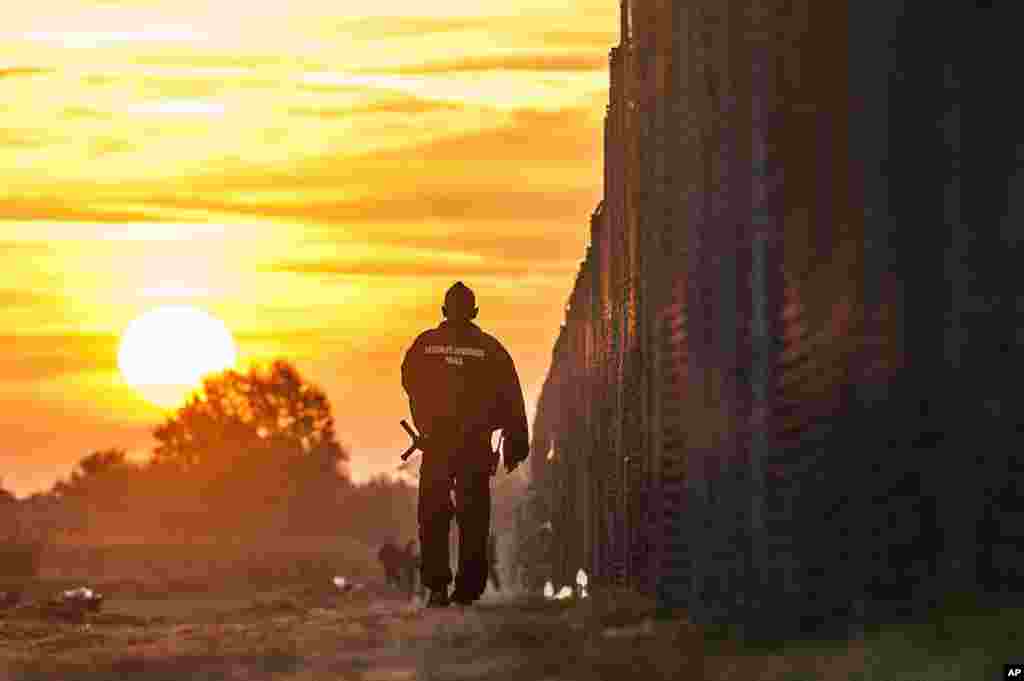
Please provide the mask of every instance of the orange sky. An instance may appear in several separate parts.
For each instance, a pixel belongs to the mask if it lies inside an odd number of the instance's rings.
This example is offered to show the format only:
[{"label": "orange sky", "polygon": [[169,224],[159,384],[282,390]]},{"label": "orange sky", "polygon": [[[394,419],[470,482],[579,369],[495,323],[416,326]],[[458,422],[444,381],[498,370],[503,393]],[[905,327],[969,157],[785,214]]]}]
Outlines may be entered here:
[{"label": "orange sky", "polygon": [[3,484],[21,495],[48,486],[92,450],[117,446],[143,456],[155,444],[149,432],[162,416],[123,381],[116,366],[119,336],[131,319],[160,304],[198,306],[225,321],[238,342],[241,364],[285,356],[328,393],[356,480],[394,469],[408,441],[397,420],[409,414],[398,366],[414,335],[439,321],[442,293],[458,278],[476,290],[482,327],[500,338],[516,359],[531,416],[601,191],[603,114],[607,98],[607,52],[618,39],[615,0],[579,0],[565,4],[520,0],[502,4],[446,0],[424,3],[408,0],[211,3],[206,0],[37,0],[5,7],[0,39],[0,412]]}]

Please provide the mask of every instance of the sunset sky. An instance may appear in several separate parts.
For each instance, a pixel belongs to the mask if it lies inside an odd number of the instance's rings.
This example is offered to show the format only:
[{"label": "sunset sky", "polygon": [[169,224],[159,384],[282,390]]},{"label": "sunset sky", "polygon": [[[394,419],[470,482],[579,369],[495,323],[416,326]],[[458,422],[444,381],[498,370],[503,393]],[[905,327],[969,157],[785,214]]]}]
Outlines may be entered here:
[{"label": "sunset sky", "polygon": [[118,339],[130,320],[161,304],[193,304],[224,321],[238,342],[241,369],[252,360],[292,359],[307,378],[327,391],[355,479],[393,470],[408,441],[397,420],[409,415],[398,367],[415,334],[439,321],[443,292],[458,278],[476,290],[480,326],[502,339],[518,365],[531,419],[602,185],[602,122],[608,89],[607,52],[619,40],[616,0],[474,2],[385,0],[361,4],[322,0],[211,2],[207,0],[38,0],[5,5],[0,37],[0,396],[2,484],[21,495],[47,487],[91,450],[120,446],[141,459],[155,444],[150,433],[162,414],[125,383],[117,368]]}]

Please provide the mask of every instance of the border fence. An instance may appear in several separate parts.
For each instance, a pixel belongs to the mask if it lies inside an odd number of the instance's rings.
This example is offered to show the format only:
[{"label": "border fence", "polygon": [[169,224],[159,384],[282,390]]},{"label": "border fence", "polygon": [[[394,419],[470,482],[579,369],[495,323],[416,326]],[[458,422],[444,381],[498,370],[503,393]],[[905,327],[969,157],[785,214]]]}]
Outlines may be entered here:
[{"label": "border fence", "polygon": [[[1022,177],[1016,142],[994,145],[984,158],[960,149],[962,53],[951,38],[960,19],[951,8],[910,4],[763,0],[623,0],[620,44],[610,51],[610,91],[605,123],[604,196],[590,218],[590,240],[567,305],[533,424],[530,487],[517,514],[521,564],[544,565],[558,589],[585,568],[593,583],[627,587],[655,596],[664,607],[685,607],[694,621],[818,629],[830,622],[864,621],[920,609],[953,590],[1006,595],[1022,591],[1023,509],[1016,490],[1021,478],[1022,424],[1012,371],[1021,336],[1020,223],[1024,207],[1012,201]],[[974,100],[997,108],[987,135],[1009,134],[1018,113],[992,87]],[[985,178],[982,201],[961,206],[965,173]]]}]

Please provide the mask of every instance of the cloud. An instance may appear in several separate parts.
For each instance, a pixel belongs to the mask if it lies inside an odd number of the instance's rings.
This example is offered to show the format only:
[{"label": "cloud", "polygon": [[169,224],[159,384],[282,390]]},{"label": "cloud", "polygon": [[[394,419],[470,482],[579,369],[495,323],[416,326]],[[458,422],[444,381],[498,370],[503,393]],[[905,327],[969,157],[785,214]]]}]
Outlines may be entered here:
[{"label": "cloud", "polygon": [[23,198],[0,197],[0,220],[35,220],[63,222],[122,223],[155,222],[166,222],[171,221],[144,211],[122,210],[112,210],[83,203],[70,203],[59,196]]},{"label": "cloud", "polygon": [[272,201],[244,203],[213,199],[154,199],[163,206],[193,210],[203,209],[214,212],[267,217],[292,218],[332,224],[416,222],[435,219],[459,221],[503,220],[555,220],[578,217],[582,222],[592,208],[594,194],[592,190],[569,190],[565,191],[477,189],[453,186],[430,193],[424,192],[386,195],[335,201]]},{"label": "cloud", "polygon": [[137,147],[123,140],[106,137],[104,138],[97,138],[92,141],[89,146],[90,152],[90,158],[97,158],[111,154],[132,151],[137,149]]},{"label": "cloud", "polygon": [[108,120],[113,117],[109,112],[101,111],[86,107],[76,106],[67,107],[61,112],[61,117],[67,120],[89,119],[96,120]]},{"label": "cloud", "polygon": [[31,149],[42,148],[56,142],[62,141],[67,138],[53,137],[40,130],[28,129],[0,128],[0,147],[27,149]]},{"label": "cloud", "polygon": [[51,254],[55,252],[52,246],[47,241],[28,241],[0,240],[0,254],[13,255],[18,256],[47,254]]},{"label": "cloud", "polygon": [[505,126],[441,137],[420,145],[372,153],[367,156],[378,161],[408,159],[420,161],[444,160],[469,162],[482,161],[534,162],[578,160],[584,158],[600,158],[603,143],[594,130],[600,132],[599,124],[592,117],[594,111],[584,108],[568,108],[556,111],[523,109],[512,112],[510,121]]},{"label": "cloud", "polygon": [[540,53],[495,55],[464,57],[459,59],[429,62],[384,68],[367,68],[355,70],[358,73],[416,75],[439,74],[458,72],[501,71],[561,72],[570,71],[602,71],[608,69],[608,56],[604,53],[592,52],[550,54]]},{"label": "cloud", "polygon": [[234,334],[235,339],[240,342],[250,342],[271,341],[279,343],[311,343],[332,342],[351,343],[351,336],[335,327],[314,328],[300,328],[288,330],[254,331]]},{"label": "cloud", "polygon": [[352,35],[361,38],[391,38],[407,36],[416,36],[477,30],[493,29],[503,19],[494,17],[454,17],[408,16],[400,17],[376,16],[350,21],[341,22],[332,27],[335,31]]},{"label": "cloud", "polygon": [[[599,185],[603,138],[600,115],[603,107],[590,106],[552,111],[525,109],[514,111],[503,123],[484,129],[445,135],[428,141],[354,155],[333,153],[301,159],[288,164],[223,166],[220,171],[190,176],[187,191],[191,196],[228,191],[293,191],[346,190],[355,182],[360,186],[396,188],[405,186],[430,187],[437,192],[464,191],[483,178],[493,185],[521,185],[531,177],[530,169],[571,168],[577,175],[565,177],[563,186],[551,189],[560,191],[577,179],[579,170],[594,167],[592,185]],[[488,164],[469,174],[467,164]]]},{"label": "cloud", "polygon": [[46,74],[54,72],[54,69],[50,69],[33,67],[9,67],[7,68],[0,68],[0,79],[10,78],[22,76],[33,76]]},{"label": "cloud", "polygon": [[[25,289],[0,289],[0,309],[6,309],[32,307],[43,305],[52,307],[62,302],[64,298],[56,295],[41,293]],[[4,246],[0,244],[0,250]]]},{"label": "cloud", "polygon": [[202,116],[223,114],[226,110],[225,105],[219,102],[201,99],[160,99],[132,105],[128,110],[136,114],[175,115],[195,115]]},{"label": "cloud", "polygon": [[[492,37],[507,34],[509,43],[521,44],[525,42],[550,46],[588,46],[609,48],[618,43],[618,24],[615,20],[608,24],[611,28],[604,30],[584,30],[574,26],[578,19],[577,15],[559,19],[547,15],[523,14],[508,16],[441,17],[422,16],[418,17],[370,17],[336,24],[335,30],[355,37],[372,39],[410,37],[474,31],[485,32]],[[547,25],[549,30],[537,30],[538,25]],[[600,21],[595,21],[596,26],[605,25]]]},{"label": "cloud", "polygon": [[[359,155],[329,154],[280,164],[223,166],[161,189],[142,186],[107,189],[110,195],[93,194],[91,205],[75,206],[47,200],[0,199],[0,216],[115,222],[155,221],[158,214],[168,222],[180,211],[195,211],[223,221],[238,215],[303,223],[306,235],[409,246],[410,238],[428,247],[450,248],[451,239],[459,239],[471,252],[500,256],[505,247],[497,237],[505,233],[515,249],[550,252],[555,259],[577,255],[564,251],[563,236],[544,237],[541,233],[568,224],[585,226],[600,194],[601,137],[599,120],[591,106],[553,111],[521,110],[505,117],[504,125],[484,130],[464,132],[412,145]],[[418,107],[417,100],[391,101],[386,105]],[[353,189],[372,188],[373,193],[353,196]]]},{"label": "cloud", "polygon": [[[501,233],[490,229],[468,228],[453,232],[419,229],[415,226],[404,229],[388,229],[375,226],[366,229],[350,228],[346,230],[352,239],[361,239],[384,248],[417,248],[435,252],[438,260],[455,242],[460,247],[459,256],[469,255],[484,258],[489,263],[502,263],[519,272],[522,262],[536,264],[544,271],[553,271],[571,265],[570,269],[575,271],[579,258],[580,247],[577,233],[568,234],[555,229],[553,225],[540,224],[533,231],[521,224],[514,233]],[[337,245],[337,241],[324,240],[323,245]]]},{"label": "cloud", "polygon": [[568,29],[541,31],[531,34],[531,37],[535,37],[541,43],[551,47],[561,46],[566,47],[589,47],[609,49],[619,42],[617,26],[615,30],[597,31],[584,31]]},{"label": "cloud", "polygon": [[304,107],[289,109],[290,114],[302,117],[313,117],[327,120],[347,118],[354,115],[390,113],[411,115],[441,111],[452,111],[461,110],[465,108],[461,103],[436,100],[431,100],[414,97],[397,97],[349,107],[324,108]]},{"label": "cloud", "polygon": [[151,77],[143,79],[143,84],[147,91],[171,99],[205,98],[213,96],[221,92],[225,86],[222,81],[213,79],[162,77]]},{"label": "cloud", "polygon": [[572,271],[573,263],[562,262],[548,263],[527,260],[521,255],[517,258],[506,260],[484,260],[477,262],[446,261],[443,256],[429,260],[389,258],[370,258],[349,260],[297,261],[280,262],[260,269],[265,271],[326,276],[370,276],[422,278],[429,277],[497,276],[536,274],[553,274],[562,278]]},{"label": "cloud", "polygon": [[146,55],[135,57],[132,62],[139,65],[156,66],[171,66],[214,69],[233,68],[253,68],[261,66],[279,65],[295,59],[283,56],[265,55],[230,55],[193,53],[185,55]]},{"label": "cloud", "polygon": [[102,87],[103,86],[114,85],[120,80],[119,76],[106,73],[99,73],[83,76],[83,82],[89,85]]},{"label": "cloud", "polygon": [[50,380],[64,375],[85,372],[117,370],[117,353],[119,340],[116,335],[87,335],[65,334],[61,335],[36,335],[0,336],[0,382],[29,382]]}]

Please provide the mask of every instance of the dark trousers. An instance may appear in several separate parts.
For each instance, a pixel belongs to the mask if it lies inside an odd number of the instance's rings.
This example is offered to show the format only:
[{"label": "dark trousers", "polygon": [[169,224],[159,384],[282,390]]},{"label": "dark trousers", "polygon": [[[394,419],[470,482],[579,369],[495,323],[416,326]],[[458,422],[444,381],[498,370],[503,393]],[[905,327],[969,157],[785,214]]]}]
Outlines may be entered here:
[{"label": "dark trousers", "polygon": [[457,592],[470,598],[479,598],[485,590],[488,574],[488,543],[491,508],[489,483],[492,454],[490,437],[466,442],[432,447],[424,454],[420,474],[418,517],[422,557],[421,576],[423,586],[434,591],[445,590],[452,580],[449,551],[449,531],[452,518],[456,518],[459,532],[458,573],[455,578]]},{"label": "dark trousers", "polygon": [[497,565],[491,564],[489,568],[489,578],[494,587],[495,591],[501,591],[501,586],[500,579],[497,570]]}]

